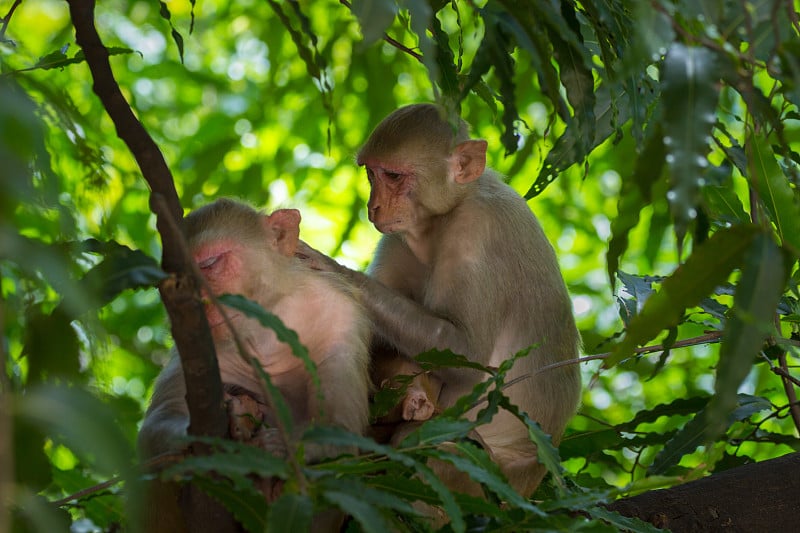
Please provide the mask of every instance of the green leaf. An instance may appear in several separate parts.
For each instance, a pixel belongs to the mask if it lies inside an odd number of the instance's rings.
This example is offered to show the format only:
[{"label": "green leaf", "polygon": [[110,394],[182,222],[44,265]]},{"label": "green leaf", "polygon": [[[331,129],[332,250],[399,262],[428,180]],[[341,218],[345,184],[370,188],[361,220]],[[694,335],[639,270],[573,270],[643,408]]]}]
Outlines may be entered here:
[{"label": "green leaf", "polygon": [[393,0],[354,0],[352,4],[352,11],[356,16],[359,22],[364,40],[364,45],[369,45],[381,39],[386,31],[391,25],[397,14],[397,3]]},{"label": "green leaf", "polygon": [[245,530],[251,532],[264,531],[265,524],[266,506],[263,494],[254,488],[251,483],[249,488],[239,487],[234,490],[227,480],[216,477],[210,477],[201,476],[192,478],[192,483],[219,502],[234,516],[236,520],[244,526]]},{"label": "green leaf", "polygon": [[463,355],[455,354],[449,350],[443,350],[433,349],[415,356],[415,359],[425,371],[443,368],[468,368],[482,371],[492,375],[493,372],[483,365],[472,361]]},{"label": "green leaf", "polygon": [[612,237],[608,245],[607,260],[607,271],[613,288],[620,258],[628,246],[628,236],[631,230],[638,224],[641,210],[650,204],[652,200],[652,189],[655,182],[661,178],[662,170],[664,165],[665,151],[660,125],[656,124],[649,136],[643,151],[637,158],[633,175],[623,180],[617,207],[617,216],[612,219],[611,224]]},{"label": "green leaf", "polygon": [[362,499],[362,494],[353,494],[345,492],[328,491],[325,495],[325,498],[345,511],[357,521],[365,532],[381,533],[393,530],[389,523],[375,507],[373,503]]},{"label": "green leaf", "polygon": [[213,472],[229,478],[237,490],[248,490],[253,488],[253,482],[249,476],[253,474],[266,478],[274,476],[286,480],[289,476],[289,469],[287,463],[282,459],[274,456],[257,447],[238,442],[240,449],[236,451],[219,452],[208,455],[196,455],[187,457],[180,462],[165,469],[161,477],[165,480],[175,480],[185,478],[192,478],[199,474],[206,475]]},{"label": "green leaf", "polygon": [[592,506],[585,510],[590,517],[601,520],[616,527],[620,531],[634,531],[638,533],[653,533],[662,532],[666,530],[658,528],[653,525],[638,518],[627,517],[601,506]]},{"label": "green leaf", "polygon": [[715,112],[719,94],[719,74],[714,53],[708,48],[690,47],[680,43],[673,43],[667,53],[661,71],[664,142],[667,151],[666,160],[670,173],[670,190],[667,195],[675,226],[675,230],[680,250],[689,225],[697,216],[697,207],[700,201],[700,191],[704,181],[703,175],[708,165],[707,155],[710,149],[709,142],[716,119]]},{"label": "green leaf", "polygon": [[29,380],[33,383],[47,379],[54,380],[58,377],[69,380],[74,380],[78,378],[80,373],[79,348],[78,336],[71,323],[73,318],[69,316],[61,308],[57,308],[50,314],[43,314],[39,305],[28,310],[26,317],[25,340],[22,353],[28,359],[29,369]]},{"label": "green leaf", "polygon": [[522,509],[532,512],[537,512],[536,506],[520,496],[510,485],[496,463],[492,461],[487,452],[483,448],[467,442],[458,442],[444,448],[428,449],[424,451],[425,455],[451,464],[460,471],[469,475],[470,479],[484,485],[490,490],[499,496],[501,500],[516,508]]},{"label": "green leaf", "polygon": [[82,242],[83,247],[89,252],[100,253],[103,257],[103,261],[88,271],[85,276],[81,279],[80,286],[90,294],[97,294],[97,300],[93,302],[84,297],[81,302],[67,302],[71,309],[88,311],[96,306],[103,306],[110,302],[117,296],[126,290],[133,289],[150,288],[155,286],[168,277],[155,259],[138,250],[133,250],[114,241],[103,242],[93,239]]},{"label": "green leaf", "polygon": [[[717,439],[732,422],[731,415],[750,416],[752,408],[759,409],[764,406],[759,402],[753,402],[751,397],[738,398],[737,390],[749,372],[758,353],[762,348],[765,339],[774,329],[772,320],[787,278],[787,274],[781,252],[767,234],[759,233],[751,241],[746,254],[734,300],[733,314],[727,321],[723,335],[715,384],[715,393],[704,410],[697,414],[665,447],[651,466],[650,471],[657,474],[665,472],[668,468],[677,463],[684,454],[692,452],[697,446],[710,443]],[[739,402],[754,404],[745,406]]]},{"label": "green leaf", "polygon": [[306,495],[298,494],[284,493],[275,501],[269,505],[269,512],[267,518],[266,531],[275,532],[298,532],[311,531],[312,520],[313,516],[313,504],[310,498]]},{"label": "green leaf", "polygon": [[792,252],[795,256],[800,256],[800,204],[798,200],[796,191],[791,186],[789,180],[782,171],[776,160],[776,155],[770,147],[766,139],[762,136],[751,135],[748,139],[748,143],[752,157],[751,165],[753,170],[752,180],[756,182],[760,197],[769,212],[770,218],[777,230],[781,243],[791,248]]},{"label": "green leaf", "polygon": [[434,502],[443,507],[444,511],[450,519],[453,530],[461,532],[465,530],[464,518],[454,496],[430,468],[410,455],[394,449],[390,446],[380,444],[371,439],[350,433],[340,428],[332,427],[313,427],[306,432],[305,437],[318,443],[339,446],[356,446],[363,451],[384,455],[392,461],[399,462],[417,474],[423,481],[427,483],[438,497],[438,502]]},{"label": "green leaf", "polygon": [[420,427],[406,437],[400,444],[400,448],[410,448],[420,446],[432,446],[447,441],[464,438],[474,426],[474,423],[463,419],[454,419],[443,416],[438,416],[424,422]]},{"label": "green leaf", "polygon": [[[620,87],[611,83],[601,83],[597,88],[595,95],[596,102],[594,112],[597,121],[594,137],[585,149],[590,152],[596,148],[612,134],[616,132],[618,127],[630,118],[629,95]],[[580,132],[577,126],[570,122],[564,131],[547,154],[541,170],[535,181],[525,195],[526,200],[532,198],[544,191],[547,186],[557,178],[560,173],[584,158],[580,146],[583,141],[578,138]],[[645,98],[653,99],[648,90],[645,94]]]},{"label": "green leaf", "polygon": [[685,309],[696,305],[705,297],[712,293],[715,287],[725,282],[732,271],[737,267],[759,231],[757,227],[750,225],[743,225],[720,229],[707,241],[696,247],[685,263],[663,281],[660,291],[649,298],[641,312],[631,320],[623,340],[617,344],[603,365],[608,368],[633,355],[635,348],[653,339],[663,330],[678,325]]},{"label": "green leaf", "polygon": [[62,442],[87,464],[91,465],[104,475],[112,475],[129,472],[136,454],[131,445],[122,432],[111,409],[104,403],[84,390],[60,385],[44,385],[28,389],[15,406],[16,412],[28,422],[39,428],[57,442]]},{"label": "green leaf", "polygon": [[527,414],[511,403],[507,397],[503,396],[503,400],[500,405],[513,414],[526,425],[529,438],[536,444],[537,450],[537,461],[545,466],[552,476],[557,485],[563,489],[566,485],[562,475],[564,471],[559,454],[558,449],[553,445],[551,436],[540,427],[538,423],[529,418]]}]

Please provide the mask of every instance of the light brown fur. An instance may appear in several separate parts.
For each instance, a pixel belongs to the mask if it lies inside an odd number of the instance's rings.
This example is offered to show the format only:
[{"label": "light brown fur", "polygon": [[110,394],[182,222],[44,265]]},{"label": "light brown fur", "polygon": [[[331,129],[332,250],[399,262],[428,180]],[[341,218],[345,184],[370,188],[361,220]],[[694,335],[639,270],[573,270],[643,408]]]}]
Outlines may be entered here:
[{"label": "light brown fur", "polygon": [[[299,213],[294,210],[281,210],[266,216],[239,202],[219,200],[194,212],[187,217],[187,241],[213,294],[243,294],[279,317],[284,324],[295,331],[316,365],[325,404],[320,406],[315,387],[301,360],[293,355],[289,346],[277,339],[275,333],[234,309],[227,308],[226,313],[249,354],[256,357],[288,402],[298,432],[313,422],[333,424],[363,435],[368,423],[369,363],[368,351],[369,329],[363,308],[356,301],[349,286],[335,275],[313,271],[294,258],[299,232]],[[286,454],[285,438],[275,426],[275,414],[267,408],[262,383],[251,365],[239,352],[233,334],[216,306],[209,300],[206,311],[215,345],[222,380],[228,390],[232,385],[255,394],[258,398],[228,396],[230,414],[253,416],[267,423],[247,430],[247,424],[232,420],[232,432],[240,438],[277,455]],[[139,454],[146,459],[168,451],[180,451],[190,419],[185,399],[186,387],[180,361],[176,354],[159,375],[139,436]],[[174,531],[177,493],[165,485],[155,488],[163,493],[151,504],[160,506],[148,522],[148,531]],[[341,453],[337,448],[306,448],[306,458],[311,461]]]},{"label": "light brown fur", "polygon": [[[519,350],[535,345],[529,356],[517,361],[507,381],[525,377],[504,391],[511,399],[558,442],[579,401],[580,379],[577,366],[572,365],[537,374],[539,367],[578,357],[580,342],[569,298],[553,249],[525,200],[485,167],[486,141],[468,139],[466,123],[458,121],[455,129],[434,105],[421,104],[401,108],[378,125],[358,155],[358,163],[365,166],[372,186],[368,207],[370,219],[383,234],[367,276],[347,269],[301,243],[299,252],[313,267],[343,273],[362,290],[364,303],[374,323],[376,336],[409,357],[432,348],[449,349],[487,366],[497,366]],[[503,410],[477,432],[516,490],[528,497],[535,490],[546,471],[536,460],[536,449],[522,423]],[[435,375],[444,385],[437,400],[443,409],[449,407],[484,377],[479,372],[468,370],[443,370]],[[446,467],[442,474],[452,487],[462,490],[464,476]]]}]

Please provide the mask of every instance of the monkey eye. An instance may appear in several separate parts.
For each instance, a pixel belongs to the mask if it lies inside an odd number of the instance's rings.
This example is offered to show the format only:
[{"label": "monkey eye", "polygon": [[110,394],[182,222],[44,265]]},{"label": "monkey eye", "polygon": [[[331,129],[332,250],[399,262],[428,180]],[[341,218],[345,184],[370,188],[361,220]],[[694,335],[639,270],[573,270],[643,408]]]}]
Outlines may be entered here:
[{"label": "monkey eye", "polygon": [[403,175],[399,172],[385,171],[384,174],[390,181],[395,181],[399,179]]},{"label": "monkey eye", "polygon": [[218,255],[214,255],[202,261],[198,262],[198,265],[201,270],[206,270],[210,268],[219,261],[220,257],[221,259],[222,254]]}]

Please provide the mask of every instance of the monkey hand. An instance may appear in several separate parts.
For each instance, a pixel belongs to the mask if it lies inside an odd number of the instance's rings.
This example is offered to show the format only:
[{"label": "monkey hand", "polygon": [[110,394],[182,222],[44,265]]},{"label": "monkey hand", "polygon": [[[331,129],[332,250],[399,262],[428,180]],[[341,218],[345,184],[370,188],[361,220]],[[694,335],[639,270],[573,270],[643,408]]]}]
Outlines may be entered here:
[{"label": "monkey hand", "polygon": [[263,416],[261,412],[260,404],[248,394],[232,395],[226,392],[225,397],[229,420],[229,430],[231,437],[235,440],[245,442],[250,441],[254,436],[259,427],[263,424]]},{"label": "monkey hand", "polygon": [[437,402],[442,386],[441,380],[427,372],[423,372],[416,375],[407,389],[401,405],[402,410],[401,413],[403,420],[410,421],[422,421],[430,419],[438,410]]},{"label": "monkey hand", "polygon": [[314,270],[328,272],[341,272],[342,268],[337,262],[324,254],[310,247],[308,244],[301,240],[298,245],[294,255],[304,264]]},{"label": "monkey hand", "polygon": [[427,393],[423,390],[415,388],[410,388],[402,402],[402,416],[403,420],[412,421],[410,420],[422,421],[430,419],[436,411],[436,407],[433,401],[429,398]]},{"label": "monkey hand", "polygon": [[284,459],[288,457],[288,451],[285,438],[277,428],[270,428],[262,425],[258,429],[256,433],[247,442],[262,449],[279,458]]}]

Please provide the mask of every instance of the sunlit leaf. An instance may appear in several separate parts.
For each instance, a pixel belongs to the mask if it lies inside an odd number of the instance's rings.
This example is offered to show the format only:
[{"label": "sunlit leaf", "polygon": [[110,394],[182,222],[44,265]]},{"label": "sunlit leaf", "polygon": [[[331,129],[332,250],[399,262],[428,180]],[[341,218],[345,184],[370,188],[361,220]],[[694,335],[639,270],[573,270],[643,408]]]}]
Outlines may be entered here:
[{"label": "sunlit leaf", "polygon": [[751,177],[756,183],[762,200],[767,208],[782,243],[790,247],[796,255],[800,255],[800,203],[796,190],[791,187],[786,175],[782,171],[776,160],[775,155],[763,138],[750,136],[748,140],[753,160],[752,165],[755,174]]},{"label": "sunlit leaf", "polygon": [[730,416],[740,404],[739,416],[750,416],[752,406],[759,410],[766,406],[747,397],[737,397],[737,390],[749,372],[752,364],[772,328],[773,315],[784,286],[787,275],[782,254],[767,234],[759,233],[751,240],[745,255],[741,278],[737,287],[732,315],[725,325],[715,384],[715,393],[704,410],[697,414],[667,445],[650,468],[652,473],[663,473],[668,468],[679,461],[681,456],[692,451],[698,446],[712,442],[722,434],[733,421]]},{"label": "sunlit leaf", "polygon": [[678,324],[686,308],[696,305],[704,297],[711,293],[716,286],[726,281],[732,270],[740,264],[743,256],[758,233],[757,227],[742,225],[719,230],[707,241],[696,248],[683,265],[663,281],[660,291],[650,297],[639,315],[632,320],[622,341],[616,345],[611,355],[605,362],[605,367],[611,367],[634,353],[635,348],[653,339],[661,331]]}]

